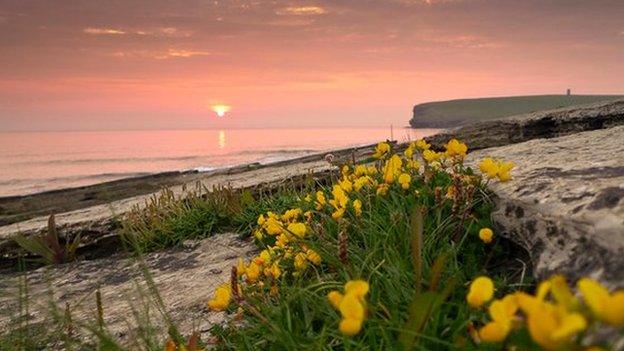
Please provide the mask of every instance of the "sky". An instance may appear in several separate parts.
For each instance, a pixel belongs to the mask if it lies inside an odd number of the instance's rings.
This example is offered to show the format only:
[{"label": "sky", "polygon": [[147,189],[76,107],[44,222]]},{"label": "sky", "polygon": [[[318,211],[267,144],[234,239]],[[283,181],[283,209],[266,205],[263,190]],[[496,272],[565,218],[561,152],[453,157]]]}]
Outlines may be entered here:
[{"label": "sky", "polygon": [[[0,131],[47,130],[121,130],[150,129],[335,127],[407,125],[414,104],[437,100],[489,96],[560,94],[570,87],[577,94],[624,94],[624,0],[382,0],[268,1],[254,0],[182,1],[156,0],[64,1],[0,0]],[[227,104],[231,109],[220,119],[210,106]]]}]

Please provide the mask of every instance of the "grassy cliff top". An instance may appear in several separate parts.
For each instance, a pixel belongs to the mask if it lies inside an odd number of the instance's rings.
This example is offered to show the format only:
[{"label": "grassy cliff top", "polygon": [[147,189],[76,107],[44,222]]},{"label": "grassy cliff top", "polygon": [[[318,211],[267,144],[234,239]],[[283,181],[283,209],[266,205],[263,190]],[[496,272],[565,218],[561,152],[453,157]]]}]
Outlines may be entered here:
[{"label": "grassy cliff top", "polygon": [[624,95],[537,95],[533,96],[523,96],[465,99],[423,103],[413,106],[413,116],[409,122],[412,127],[446,128],[464,124],[514,115],[583,104],[624,98]]}]

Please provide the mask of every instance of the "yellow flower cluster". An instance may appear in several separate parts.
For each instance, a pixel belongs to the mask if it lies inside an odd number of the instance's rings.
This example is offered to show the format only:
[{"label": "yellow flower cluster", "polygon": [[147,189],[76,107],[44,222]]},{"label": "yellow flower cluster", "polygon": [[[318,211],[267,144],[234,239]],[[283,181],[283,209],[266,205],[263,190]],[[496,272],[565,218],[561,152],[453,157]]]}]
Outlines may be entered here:
[{"label": "yellow flower cluster", "polygon": [[391,148],[388,142],[381,142],[376,146],[375,151],[373,155],[374,158],[378,159],[382,158],[388,154],[390,153]]},{"label": "yellow flower cluster", "polygon": [[357,334],[361,331],[366,312],[366,296],[369,290],[369,284],[363,280],[351,280],[344,285],[344,294],[338,291],[331,291],[327,296],[330,303],[334,308],[340,312],[342,319],[339,325],[339,329],[341,333],[348,336],[352,336]]},{"label": "yellow flower cluster", "polygon": [[450,139],[445,146],[446,152],[445,150],[445,155],[452,158],[455,157],[462,159],[465,157],[468,150],[467,145],[461,142],[456,139]]},{"label": "yellow flower cluster", "polygon": [[[262,286],[270,282],[272,291],[277,291],[276,281],[283,275],[286,269],[290,273],[289,267],[293,268],[292,276],[299,276],[311,265],[319,266],[322,262],[321,256],[315,251],[309,248],[301,242],[308,234],[310,230],[306,222],[301,222],[304,218],[309,221],[312,215],[310,211],[304,212],[299,208],[295,208],[285,211],[281,216],[270,211],[265,215],[260,215],[257,221],[258,227],[254,233],[255,238],[262,242],[271,242],[260,253],[246,264],[243,259],[239,259],[236,269],[237,276],[249,286],[255,285]],[[225,310],[231,302],[231,288],[229,284],[224,284],[215,290],[214,297],[208,303],[208,307],[213,310]]]},{"label": "yellow flower cluster", "polygon": [[[491,302],[487,308],[488,314],[491,320],[478,331],[479,339],[484,342],[503,342],[512,330],[526,327],[533,341],[546,350],[573,349],[577,342],[579,334],[588,329],[592,322],[601,322],[616,327],[624,327],[624,290],[611,293],[599,283],[588,278],[583,278],[578,281],[577,286],[582,298],[577,298],[572,292],[563,276],[556,275],[539,284],[536,294],[532,295],[522,292],[514,292]],[[492,300],[494,293],[494,285],[488,277],[478,277],[471,283],[467,297],[468,304],[474,308],[479,308]]]},{"label": "yellow flower cluster", "polygon": [[342,176],[338,183],[332,186],[331,197],[327,200],[326,194],[321,191],[317,191],[316,196],[315,209],[321,212],[328,204],[332,211],[331,215],[334,220],[340,220],[348,209],[350,204],[356,216],[362,215],[362,201],[358,199],[351,200],[349,196],[352,193],[361,191],[365,188],[373,188],[379,183],[373,178],[378,172],[377,168],[373,166],[357,165],[353,170],[348,166],[344,166],[341,172]]},{"label": "yellow flower cluster", "polygon": [[509,161],[504,161],[487,157],[483,159],[479,164],[479,168],[482,173],[488,178],[498,178],[501,182],[505,182],[511,179],[511,171],[515,166],[513,162]]},{"label": "yellow flower cluster", "polygon": [[[232,281],[217,288],[212,299],[207,303],[210,310],[225,311],[233,300],[240,301],[244,294],[255,294],[262,291],[269,291],[272,297],[279,293],[279,285],[287,282],[289,277],[302,277],[308,269],[314,266],[320,267],[323,261],[319,253],[310,248],[317,238],[311,234],[318,223],[313,222],[330,218],[346,228],[352,221],[359,221],[367,204],[373,203],[375,197],[385,196],[390,192],[408,193],[409,189],[418,189],[422,184],[426,185],[438,171],[446,172],[453,181],[447,191],[447,198],[458,204],[462,201],[471,201],[466,189],[482,183],[482,177],[464,171],[463,160],[468,150],[466,144],[452,138],[446,145],[444,152],[435,152],[425,140],[413,141],[402,154],[393,153],[390,143],[384,142],[377,144],[374,155],[379,161],[367,164],[340,167],[340,178],[328,189],[322,189],[306,195],[299,207],[289,209],[281,213],[270,211],[259,216],[253,235],[263,249],[259,254],[247,261],[240,259],[232,276]],[[369,287],[367,281],[355,280],[345,284],[343,292],[333,291],[328,295],[329,301],[341,313],[340,332],[350,336],[360,333],[365,318],[366,298]],[[493,284],[485,276],[474,282],[467,299],[471,306],[479,307],[493,298]],[[480,239],[487,243],[492,240],[493,232],[486,227],[479,232]],[[511,169],[498,161],[497,177],[504,179],[503,174]],[[504,326],[508,324],[498,313],[493,313],[493,320]],[[436,187],[436,198],[442,198],[438,192]],[[497,302],[495,310],[501,308]]]}]

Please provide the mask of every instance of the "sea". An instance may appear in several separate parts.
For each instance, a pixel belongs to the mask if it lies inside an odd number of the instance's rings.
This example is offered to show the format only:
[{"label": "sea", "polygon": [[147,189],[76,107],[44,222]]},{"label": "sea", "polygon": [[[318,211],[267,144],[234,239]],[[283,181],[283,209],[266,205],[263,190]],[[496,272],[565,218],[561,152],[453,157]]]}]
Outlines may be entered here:
[{"label": "sea", "polygon": [[437,133],[436,129],[395,128],[335,128],[313,129],[255,129],[114,131],[48,132],[0,132],[0,197],[30,194],[53,190],[82,186],[126,178],[171,171],[196,170],[202,172],[256,162],[266,164],[338,148],[361,146],[388,139],[402,141],[414,140]]}]

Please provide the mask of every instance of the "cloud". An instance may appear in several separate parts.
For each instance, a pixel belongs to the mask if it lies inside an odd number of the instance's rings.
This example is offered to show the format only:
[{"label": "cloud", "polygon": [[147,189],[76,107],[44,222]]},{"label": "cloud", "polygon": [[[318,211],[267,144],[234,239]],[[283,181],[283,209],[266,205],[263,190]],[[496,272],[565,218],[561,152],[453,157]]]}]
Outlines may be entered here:
[{"label": "cloud", "polygon": [[161,58],[165,59],[172,58],[188,58],[196,56],[207,56],[211,55],[211,53],[206,51],[202,51],[174,49],[169,49],[165,55],[157,58]]},{"label": "cloud", "polygon": [[156,36],[171,37],[184,38],[192,36],[195,32],[191,30],[186,30],[174,27],[161,27],[159,28],[148,29],[138,30],[134,31],[135,34],[140,35],[147,35]]},{"label": "cloud", "polygon": [[210,56],[214,53],[207,51],[197,50],[175,49],[169,49],[165,51],[133,50],[135,51],[117,51],[109,55],[118,58],[126,59],[147,58],[162,60],[184,58],[189,58],[199,56]]},{"label": "cloud", "polygon": [[321,15],[327,12],[323,7],[315,6],[292,6],[279,9],[276,12],[277,15]]},{"label": "cloud", "polygon": [[144,29],[130,29],[108,28],[101,28],[90,27],[83,29],[83,33],[94,35],[118,35],[131,34],[143,36],[171,37],[174,38],[186,38],[193,35],[195,31],[182,29],[174,27],[163,27]]},{"label": "cloud", "polygon": [[87,34],[98,35],[122,35],[127,33],[123,30],[111,28],[97,28],[90,27],[83,29],[83,32]]},{"label": "cloud", "polygon": [[470,35],[446,36],[436,35],[438,36],[434,36],[423,38],[423,40],[429,42],[455,48],[472,49],[495,48],[499,48],[504,46],[502,43],[489,40],[487,38],[478,36]]}]

